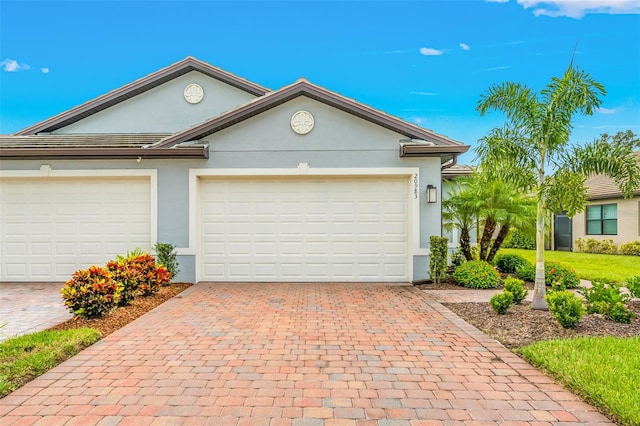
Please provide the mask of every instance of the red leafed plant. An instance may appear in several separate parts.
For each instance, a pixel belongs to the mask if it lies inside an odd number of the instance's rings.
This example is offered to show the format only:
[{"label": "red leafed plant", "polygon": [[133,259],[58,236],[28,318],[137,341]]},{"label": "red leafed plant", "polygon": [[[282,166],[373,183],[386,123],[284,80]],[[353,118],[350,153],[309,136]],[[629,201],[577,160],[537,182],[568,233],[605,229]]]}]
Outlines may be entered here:
[{"label": "red leafed plant", "polygon": [[140,280],[138,286],[139,295],[146,296],[157,293],[160,287],[168,284],[171,278],[170,272],[163,266],[157,264],[154,257],[147,253],[132,258],[130,263],[140,270]]},{"label": "red leafed plant", "polygon": [[85,270],[79,270],[74,273],[71,278],[60,291],[63,297],[65,305],[73,315],[85,318],[97,318],[102,316],[116,308],[120,297],[120,287],[117,282],[113,280],[111,274],[107,269],[96,266],[92,266]]},{"label": "red leafed plant", "polygon": [[119,306],[125,306],[130,305],[137,293],[140,282],[142,279],[140,269],[128,259],[110,260],[106,266],[113,278],[121,287],[121,296],[119,302]]}]

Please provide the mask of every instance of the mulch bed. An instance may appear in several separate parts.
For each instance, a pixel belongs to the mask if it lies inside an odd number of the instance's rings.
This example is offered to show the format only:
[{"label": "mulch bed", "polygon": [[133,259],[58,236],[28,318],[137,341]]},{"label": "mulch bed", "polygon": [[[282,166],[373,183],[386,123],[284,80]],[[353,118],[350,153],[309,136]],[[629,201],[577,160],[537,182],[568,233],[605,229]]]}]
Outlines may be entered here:
[{"label": "mulch bed", "polygon": [[134,299],[131,305],[118,308],[111,313],[101,318],[91,319],[84,319],[76,317],[50,328],[49,330],[63,330],[87,327],[96,329],[101,332],[103,337],[110,334],[129,323],[190,287],[191,283],[173,283],[168,286],[160,288],[159,292],[153,295]]},{"label": "mulch bed", "polygon": [[498,315],[491,308],[488,303],[457,303],[443,304],[467,322],[499,341],[508,348],[516,348],[540,341],[581,336],[604,336],[627,337],[640,336],[640,300],[634,300],[627,306],[637,315],[631,324],[623,324],[615,322],[597,314],[585,315],[574,329],[564,329],[558,324],[549,311],[535,310],[531,309],[529,302],[525,302],[521,305],[513,305],[505,315]]}]

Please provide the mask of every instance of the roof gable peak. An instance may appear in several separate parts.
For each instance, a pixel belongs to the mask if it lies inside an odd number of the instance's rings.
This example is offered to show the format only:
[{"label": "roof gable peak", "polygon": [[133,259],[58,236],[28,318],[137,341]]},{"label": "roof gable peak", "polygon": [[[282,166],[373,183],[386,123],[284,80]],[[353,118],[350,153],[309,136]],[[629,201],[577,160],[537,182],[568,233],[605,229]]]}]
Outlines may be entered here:
[{"label": "roof gable peak", "polygon": [[210,77],[218,80],[256,96],[262,96],[270,91],[269,89],[202,61],[192,56],[187,57],[166,67],[154,72],[123,86],[52,117],[16,132],[15,136],[30,135],[45,132],[51,132],[74,123],[94,114],[163,84],[191,71],[198,71]]}]

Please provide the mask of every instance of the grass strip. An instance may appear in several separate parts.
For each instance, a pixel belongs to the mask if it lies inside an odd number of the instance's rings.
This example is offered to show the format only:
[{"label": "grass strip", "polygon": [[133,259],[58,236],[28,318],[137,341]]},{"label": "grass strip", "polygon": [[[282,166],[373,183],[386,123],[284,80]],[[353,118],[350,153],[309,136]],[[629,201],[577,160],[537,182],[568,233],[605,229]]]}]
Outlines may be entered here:
[{"label": "grass strip", "polygon": [[[597,254],[578,252],[545,251],[545,261],[555,261],[569,266],[575,270],[579,278],[594,281],[606,280],[619,283],[625,283],[627,278],[640,274],[640,256],[613,255],[605,254]],[[516,254],[522,256],[530,262],[535,265],[535,250],[509,249],[500,249],[500,254]]]},{"label": "grass strip", "polygon": [[618,423],[624,425],[640,425],[640,337],[626,338],[604,337],[580,337],[576,338],[539,342],[519,349],[518,352],[533,364],[552,376],[576,393],[600,409]]},{"label": "grass strip", "polygon": [[89,328],[79,328],[79,329],[60,331],[42,331],[16,337],[7,340],[0,343],[0,399],[35,378],[99,340],[101,336],[97,330]]}]

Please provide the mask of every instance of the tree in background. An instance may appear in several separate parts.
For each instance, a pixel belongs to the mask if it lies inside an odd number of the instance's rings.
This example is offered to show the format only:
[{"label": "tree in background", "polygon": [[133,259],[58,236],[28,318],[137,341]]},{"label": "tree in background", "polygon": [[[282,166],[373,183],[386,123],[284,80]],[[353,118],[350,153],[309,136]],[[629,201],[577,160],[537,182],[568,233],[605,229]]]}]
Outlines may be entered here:
[{"label": "tree in background", "polygon": [[638,139],[630,132],[610,137],[606,135],[585,146],[568,146],[575,114],[592,115],[595,109],[600,106],[605,92],[604,87],[584,72],[571,64],[561,78],[554,78],[538,95],[526,86],[518,83],[508,82],[492,86],[481,96],[477,108],[481,115],[493,110],[502,112],[507,119],[503,127],[494,129],[480,141],[477,151],[483,170],[497,173],[501,179],[511,183],[525,193],[534,193],[536,198],[536,263],[535,286],[532,307],[536,309],[547,309],[544,269],[544,243],[545,213],[549,210],[553,212],[566,211],[569,218],[583,210],[586,200],[585,180],[591,174],[601,174],[612,178],[624,196],[629,198],[640,185],[640,169],[632,151],[638,147]]}]

